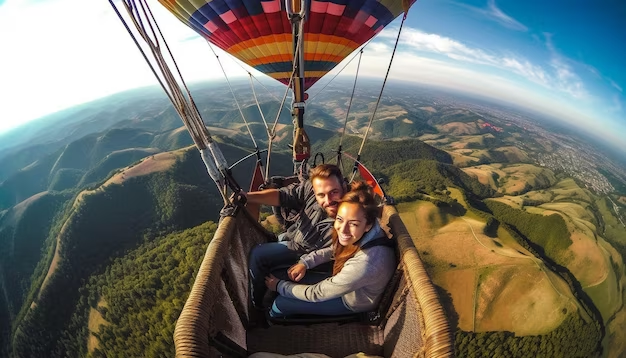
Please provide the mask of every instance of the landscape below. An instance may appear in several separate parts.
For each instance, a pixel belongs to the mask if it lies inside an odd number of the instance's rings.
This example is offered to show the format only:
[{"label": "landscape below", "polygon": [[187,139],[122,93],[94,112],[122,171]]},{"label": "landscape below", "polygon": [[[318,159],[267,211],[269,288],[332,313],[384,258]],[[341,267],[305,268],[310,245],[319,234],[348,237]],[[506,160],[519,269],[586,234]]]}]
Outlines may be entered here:
[{"label": "landscape below", "polygon": [[[458,356],[592,356],[617,357],[626,352],[625,263],[626,248],[626,169],[579,134],[568,131],[518,110],[407,85],[389,86],[361,158],[375,175],[384,179],[384,189],[392,196],[435,285],[455,333]],[[48,356],[52,357],[173,356],[173,327],[189,292],[205,250],[212,237],[223,203],[188,135],[163,95],[148,90],[102,100],[54,116],[23,131],[22,141],[14,139],[0,154],[0,356]],[[252,151],[253,145],[227,90],[212,84],[193,88],[203,118],[231,164]],[[338,146],[350,87],[340,82],[329,87],[307,106],[313,149],[331,161]],[[355,97],[342,145],[346,153],[355,154],[373,106],[371,88],[365,88]],[[293,130],[286,110],[280,116],[271,170],[272,175],[288,175],[292,169],[287,147]],[[265,130],[255,103],[251,99],[241,104],[254,136],[261,145],[267,145]],[[246,188],[254,162],[250,159],[234,169],[237,180]],[[259,96],[266,118],[275,118],[279,104],[267,96]],[[245,99],[246,88],[235,87],[238,96]]]}]

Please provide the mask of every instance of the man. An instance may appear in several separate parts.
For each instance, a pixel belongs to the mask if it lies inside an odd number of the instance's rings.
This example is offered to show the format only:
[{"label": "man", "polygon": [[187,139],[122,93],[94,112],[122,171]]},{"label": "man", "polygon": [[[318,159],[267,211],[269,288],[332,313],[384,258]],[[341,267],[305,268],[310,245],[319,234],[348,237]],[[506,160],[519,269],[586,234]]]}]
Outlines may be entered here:
[{"label": "man", "polygon": [[278,189],[271,189],[243,194],[250,203],[280,206],[300,212],[298,219],[281,237],[281,241],[259,245],[252,249],[249,264],[251,280],[251,298],[255,307],[261,307],[266,288],[264,279],[273,269],[290,266],[296,263],[301,255],[330,245],[332,229],[338,206],[338,201],[346,191],[346,186],[341,171],[336,165],[324,164],[315,167],[310,171],[309,180],[297,186]]}]

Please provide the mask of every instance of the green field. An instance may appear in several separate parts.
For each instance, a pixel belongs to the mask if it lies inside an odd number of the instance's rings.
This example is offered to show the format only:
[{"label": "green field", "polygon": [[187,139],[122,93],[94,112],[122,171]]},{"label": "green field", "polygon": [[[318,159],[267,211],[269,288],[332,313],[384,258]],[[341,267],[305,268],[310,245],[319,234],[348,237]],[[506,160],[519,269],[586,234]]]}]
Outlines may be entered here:
[{"label": "green field", "polygon": [[[577,311],[577,307],[567,285],[559,276],[546,272],[541,263],[515,241],[511,234],[501,227],[494,239],[483,234],[486,220],[469,210],[464,216],[454,216],[426,200],[399,204],[397,208],[435,284],[445,289],[452,298],[453,308],[459,316],[459,328],[468,331],[511,331],[521,335],[545,334],[557,328],[566,317],[561,312]],[[467,206],[459,189],[449,188],[452,198]]]}]

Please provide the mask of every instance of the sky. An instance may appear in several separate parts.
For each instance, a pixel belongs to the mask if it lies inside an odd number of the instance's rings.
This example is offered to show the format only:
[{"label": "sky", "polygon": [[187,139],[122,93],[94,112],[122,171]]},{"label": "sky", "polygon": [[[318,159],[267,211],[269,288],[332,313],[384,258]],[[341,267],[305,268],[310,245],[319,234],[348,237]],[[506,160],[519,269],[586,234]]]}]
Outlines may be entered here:
[{"label": "sky", "polygon": [[[626,2],[606,0],[587,1],[577,0],[499,0],[454,1],[448,0],[418,0],[412,7],[403,28],[389,80],[401,80],[436,86],[491,98],[547,114],[603,139],[626,152],[626,31]],[[53,112],[128,89],[158,84],[107,0],[0,0],[0,132]],[[148,1],[187,81],[214,79],[224,81],[223,73],[211,69],[218,65],[206,42],[172,16],[156,1]],[[399,18],[381,32],[365,49],[360,73],[369,76],[384,76],[400,24]],[[217,49],[229,78],[248,76],[240,65]],[[357,66],[352,62],[341,74],[354,75]]]}]

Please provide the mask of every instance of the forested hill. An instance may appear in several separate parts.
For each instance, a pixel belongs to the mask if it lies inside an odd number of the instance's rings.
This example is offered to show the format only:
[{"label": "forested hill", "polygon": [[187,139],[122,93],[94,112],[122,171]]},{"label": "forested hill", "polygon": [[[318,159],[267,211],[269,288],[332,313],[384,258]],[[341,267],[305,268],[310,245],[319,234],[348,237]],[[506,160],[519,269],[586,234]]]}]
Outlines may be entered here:
[{"label": "forested hill", "polygon": [[[20,325],[14,330],[13,349],[17,357],[31,357],[48,356],[58,342],[62,331],[67,328],[71,317],[81,296],[78,289],[89,276],[104,269],[112,257],[118,256],[159,232],[169,232],[195,226],[209,220],[217,220],[223,203],[200,158],[197,149],[181,150],[169,155],[178,157],[173,165],[163,167],[149,174],[141,175],[142,171],[150,172],[160,165],[156,159],[147,158],[141,163],[109,180],[107,185],[103,185],[78,199],[73,205],[68,205],[66,212],[54,225],[50,235],[58,240],[58,260],[47,261],[47,265],[40,265],[34,275],[33,283],[16,321]],[[242,186],[247,187],[254,160],[248,160],[235,169],[234,177],[239,178]],[[243,149],[223,144],[221,148],[228,162],[232,163],[247,154]],[[273,163],[273,173],[288,174],[286,166],[290,167],[291,161],[278,154]],[[49,253],[53,251],[55,241],[51,240],[44,250]],[[51,274],[46,278],[49,267]],[[39,292],[45,277],[45,283]]]},{"label": "forested hill", "polygon": [[10,325],[18,313],[30,286],[30,277],[41,259],[40,254],[41,248],[48,237],[52,224],[65,203],[72,197],[71,193],[53,193],[43,192],[5,212],[0,219],[0,347],[5,346],[10,333]]},{"label": "forested hill", "polygon": [[[173,340],[174,327],[191,288],[206,249],[216,230],[217,224],[209,222],[196,227],[157,238],[117,259],[102,274],[91,276],[87,283],[80,289],[82,293],[70,323],[56,347],[54,356],[63,357],[85,357],[89,352],[95,357],[140,357],[144,356],[161,357],[171,357],[175,356]],[[90,332],[96,334],[90,338]]]},{"label": "forested hill", "polygon": [[495,192],[491,187],[482,184],[475,178],[469,176],[456,166],[432,160],[407,160],[400,163],[391,165],[382,171],[387,180],[390,188],[389,195],[393,196],[397,201],[408,201],[415,200],[419,193],[426,193],[430,194],[436,191],[445,191],[448,186],[457,187],[463,189],[466,194],[477,198],[482,199],[494,196]]},{"label": "forested hill", "polygon": [[[447,152],[440,150],[417,139],[410,139],[398,141],[380,141],[368,139],[365,144],[361,156],[361,160],[369,169],[375,173],[380,173],[386,168],[392,165],[414,159],[432,160],[447,164],[452,164],[452,157]],[[314,151],[323,153],[332,162],[334,162],[334,156],[339,146],[339,136],[335,135],[317,147],[313,148]],[[363,138],[352,136],[344,136],[342,146],[342,151],[352,156],[356,156],[359,150]],[[348,158],[343,159],[349,162]]]}]

